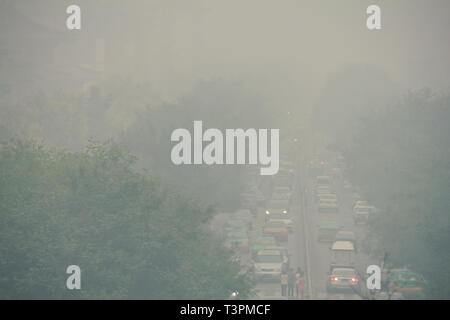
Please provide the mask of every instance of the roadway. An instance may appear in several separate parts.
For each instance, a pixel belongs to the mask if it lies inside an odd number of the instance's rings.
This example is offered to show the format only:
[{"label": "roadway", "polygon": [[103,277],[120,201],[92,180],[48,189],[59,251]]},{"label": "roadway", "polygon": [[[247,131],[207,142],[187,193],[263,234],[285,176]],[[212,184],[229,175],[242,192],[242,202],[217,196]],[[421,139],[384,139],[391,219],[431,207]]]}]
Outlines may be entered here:
[{"label": "roadway", "polygon": [[[293,205],[291,209],[291,213],[294,224],[293,231],[290,235],[287,246],[291,256],[291,266],[295,270],[299,266],[306,271],[307,283],[307,299],[343,299],[350,300],[361,299],[366,294],[364,277],[367,266],[375,263],[359,249],[356,254],[355,263],[356,268],[360,274],[360,284],[362,288],[362,296],[353,292],[333,294],[327,293],[326,286],[327,273],[329,272],[330,260],[330,243],[317,242],[318,223],[321,219],[328,218],[337,221],[344,230],[353,231],[359,244],[365,235],[365,226],[355,226],[352,217],[353,194],[350,189],[345,188],[342,176],[338,174],[333,176],[333,187],[340,201],[339,213],[319,213],[313,195],[315,177],[309,177],[305,169],[300,167],[295,173],[296,176],[293,195]],[[259,298],[275,298],[281,296],[280,282],[276,283],[258,283],[256,287]],[[325,174],[332,176],[333,168],[337,167],[333,155],[327,161]],[[263,208],[259,208],[258,218],[255,223],[257,231],[262,227],[264,216]],[[306,189],[306,196],[300,191]]]}]

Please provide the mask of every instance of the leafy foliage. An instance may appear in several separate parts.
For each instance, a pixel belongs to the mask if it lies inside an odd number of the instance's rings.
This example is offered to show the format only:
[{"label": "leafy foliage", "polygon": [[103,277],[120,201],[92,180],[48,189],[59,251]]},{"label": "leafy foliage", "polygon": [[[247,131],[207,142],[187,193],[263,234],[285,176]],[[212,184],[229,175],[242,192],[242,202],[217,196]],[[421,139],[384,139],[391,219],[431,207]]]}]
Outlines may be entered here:
[{"label": "leafy foliage", "polygon": [[[137,172],[132,168],[136,159],[123,151],[113,142],[101,143],[91,142],[85,152],[50,152],[34,142],[16,140],[0,144],[0,236],[2,245],[0,249],[0,297],[5,298],[58,299],[62,298],[103,299],[133,298],[138,299],[225,299],[232,290],[239,290],[245,297],[251,286],[246,275],[239,275],[239,266],[231,261],[230,253],[203,229],[213,212],[210,207],[200,207],[193,201],[166,188],[156,179]],[[82,289],[70,291],[65,286],[67,275],[64,270],[71,264],[79,265],[81,269]]]},{"label": "leafy foliage", "polygon": [[178,128],[186,128],[192,132],[194,120],[202,120],[204,128],[217,128],[223,131],[228,128],[276,128],[279,121],[280,114],[269,110],[268,106],[249,90],[240,83],[224,81],[201,82],[188,94],[184,96],[178,101],[155,108],[149,109],[139,113],[138,120],[121,138],[121,143],[135,152],[142,161],[141,166],[150,168],[156,174],[172,184],[177,186],[194,196],[200,201],[204,201],[215,204],[226,210],[234,210],[239,203],[241,188],[244,184],[244,166],[210,166],[206,165],[184,166],[178,166],[173,164],[170,159],[171,148],[176,144],[170,142],[171,133]]},{"label": "leafy foliage", "polygon": [[390,107],[383,112],[375,112],[363,120],[361,127],[352,144],[346,146],[346,155],[352,168],[350,172],[352,178],[381,210],[373,219],[371,236],[378,239],[378,247],[373,250],[388,253],[388,262],[397,266],[409,266],[414,270],[422,273],[428,281],[428,296],[434,298],[448,299],[450,295],[450,250],[448,246],[450,242],[450,200],[449,196],[450,178],[450,127],[448,123],[450,116],[450,95],[432,95],[430,90],[425,89],[418,92],[410,93],[398,105]]}]

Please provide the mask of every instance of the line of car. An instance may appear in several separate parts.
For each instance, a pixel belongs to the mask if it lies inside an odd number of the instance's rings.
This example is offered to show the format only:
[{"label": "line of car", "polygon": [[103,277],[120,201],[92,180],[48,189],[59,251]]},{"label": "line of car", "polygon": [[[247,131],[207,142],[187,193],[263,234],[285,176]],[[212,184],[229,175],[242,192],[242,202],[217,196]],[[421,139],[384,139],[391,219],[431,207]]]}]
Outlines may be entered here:
[{"label": "line of car", "polygon": [[290,254],[287,247],[289,236],[293,231],[293,217],[291,213],[294,178],[293,164],[287,161],[282,161],[279,172],[276,176],[272,177],[270,181],[269,195],[268,199],[265,203],[264,216],[264,220],[261,233],[262,240],[272,239],[273,244],[264,248],[263,250],[257,250],[261,245],[256,241],[253,249],[254,263],[254,270],[257,281],[280,281],[281,273],[287,272],[290,266]]},{"label": "line of car", "polygon": [[[293,230],[295,216],[291,213],[293,206],[294,172],[292,166],[287,162],[281,162],[279,173],[268,180],[262,178],[256,173],[250,176],[245,190],[241,195],[241,209],[228,215],[223,227],[225,245],[234,250],[237,259],[247,257],[248,264],[257,282],[280,281],[281,274],[289,269],[291,264],[290,254],[288,250],[288,240]],[[341,169],[335,167],[330,170],[327,166],[327,161],[313,161],[312,170],[318,175],[314,177],[313,198],[320,218],[318,224],[317,241],[330,243],[330,265],[326,280],[326,290],[331,293],[346,292],[361,293],[361,280],[355,266],[355,260],[358,249],[357,240],[353,231],[344,228],[339,224],[341,207],[340,200],[334,188],[335,184],[343,179]],[[402,292],[415,294],[422,291],[422,287],[416,284],[425,282],[421,276],[408,270],[401,269],[390,274],[389,289],[398,296],[402,296]],[[352,208],[352,219],[355,226],[359,226],[368,224],[370,216],[378,211],[375,207],[355,193]],[[351,189],[351,185],[344,181],[342,185],[345,190]],[[338,159],[336,165],[344,165],[343,159]]]},{"label": "line of car", "polygon": [[[357,251],[357,239],[352,231],[343,229],[338,222],[338,215],[333,219],[322,219],[318,226],[318,241],[325,242],[331,242],[330,251],[331,257],[329,270],[326,281],[326,288],[329,293],[342,292],[354,292],[359,294],[362,288],[360,278],[355,266],[355,259]],[[415,299],[424,297],[425,280],[421,275],[406,268],[388,269],[385,265],[382,274],[382,290],[369,291],[369,299],[403,299],[408,298]],[[314,189],[314,197],[316,201],[318,213],[338,213],[340,204],[333,187],[335,180],[343,180],[341,169],[335,167],[331,170],[326,166],[333,161],[310,161],[310,168],[316,175]],[[368,224],[372,215],[377,214],[377,208],[361,197],[357,192],[352,195],[354,199],[351,209],[354,226],[363,226]],[[334,164],[345,168],[343,157],[339,155]],[[348,192],[351,188],[351,184],[347,181],[343,181],[343,189]]]},{"label": "line of car", "polygon": [[[256,282],[279,282],[282,272],[288,271],[290,264],[290,254],[287,247],[289,236],[293,230],[293,223],[291,211],[294,177],[293,165],[287,161],[281,161],[279,173],[274,177],[263,179],[256,173],[250,175],[244,191],[241,195],[241,207],[245,208],[228,215],[223,227],[225,245],[234,251],[236,258],[242,262],[246,258]],[[261,213],[260,208],[264,208]]]},{"label": "line of car", "polygon": [[[360,290],[360,277],[355,267],[356,239],[355,235],[352,231],[343,229],[339,222],[339,217],[335,216],[331,218],[328,216],[321,217],[318,225],[317,240],[320,242],[330,242],[330,261],[329,272],[327,273],[326,288],[329,293],[340,292],[351,292],[359,294]],[[314,189],[314,197],[317,207],[317,212],[321,215],[324,213],[338,214],[340,211],[340,204],[338,196],[334,189],[333,175],[325,175],[326,169],[326,165],[319,168],[316,167],[314,172],[320,174],[315,178]],[[335,173],[341,171],[337,168],[333,168],[334,176],[341,177]],[[325,160],[318,163],[326,164]]]}]

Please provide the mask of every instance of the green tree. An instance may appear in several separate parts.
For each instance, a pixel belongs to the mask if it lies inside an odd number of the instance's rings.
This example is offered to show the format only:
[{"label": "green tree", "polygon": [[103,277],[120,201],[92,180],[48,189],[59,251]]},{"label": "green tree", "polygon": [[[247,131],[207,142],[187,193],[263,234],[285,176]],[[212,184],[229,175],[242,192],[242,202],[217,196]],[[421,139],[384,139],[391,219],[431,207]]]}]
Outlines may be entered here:
[{"label": "green tree", "polygon": [[[239,290],[245,297],[252,287],[249,278],[244,274],[240,274],[240,266],[231,261],[230,252],[205,231],[205,225],[214,213],[211,207],[199,207],[194,201],[163,186],[159,180],[133,170],[136,159],[113,143],[91,143],[85,152],[49,151],[34,142],[15,140],[0,144],[0,236],[2,245],[0,249],[0,297],[10,299],[22,298],[39,299],[209,299],[222,299],[227,297],[232,290]],[[82,290],[69,290],[65,288],[67,266],[72,264],[79,265],[82,273]]]},{"label": "green tree", "polygon": [[381,210],[378,214],[374,215],[369,236],[378,240],[378,246],[372,251],[386,251],[389,255],[389,261],[396,266],[406,265],[423,274],[428,282],[428,296],[432,298],[448,299],[450,295],[450,250],[448,246],[450,239],[450,200],[449,196],[450,176],[450,127],[447,122],[450,117],[450,95],[434,95],[427,89],[416,92],[411,92],[398,104],[388,108],[383,112],[374,112],[362,120],[360,129],[356,135],[353,144],[346,146],[346,156],[351,166],[350,177]]}]

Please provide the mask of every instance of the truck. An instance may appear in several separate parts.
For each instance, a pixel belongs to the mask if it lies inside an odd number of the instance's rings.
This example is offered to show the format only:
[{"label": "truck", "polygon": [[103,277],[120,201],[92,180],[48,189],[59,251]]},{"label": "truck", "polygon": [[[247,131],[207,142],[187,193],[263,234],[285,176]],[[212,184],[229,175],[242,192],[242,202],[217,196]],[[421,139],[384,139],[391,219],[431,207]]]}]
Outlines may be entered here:
[{"label": "truck", "polygon": [[350,241],[343,241],[339,240],[335,241],[331,247],[331,262],[330,269],[341,267],[349,267],[353,268],[354,266],[355,255],[354,244]]}]

